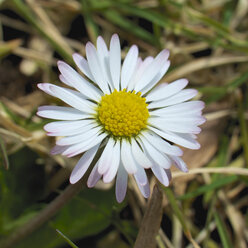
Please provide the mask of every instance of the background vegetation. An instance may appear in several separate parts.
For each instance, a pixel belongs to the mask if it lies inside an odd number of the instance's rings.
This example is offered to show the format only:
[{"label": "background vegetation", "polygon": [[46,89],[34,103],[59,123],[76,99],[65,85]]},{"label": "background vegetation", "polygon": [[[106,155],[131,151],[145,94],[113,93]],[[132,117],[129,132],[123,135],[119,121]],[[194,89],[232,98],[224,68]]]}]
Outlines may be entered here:
[{"label": "background vegetation", "polygon": [[[136,239],[136,247],[150,247],[155,233],[157,248],[201,247],[216,248],[248,247],[248,223],[248,136],[247,121],[248,93],[247,89],[248,75],[248,2],[244,0],[72,0],[0,0],[0,7],[0,187],[0,247],[28,248],[88,247],[133,247]],[[112,33],[118,33],[122,42],[123,57],[131,44],[138,44],[142,58],[150,55],[155,56],[162,48],[170,49],[171,68],[162,81],[169,82],[185,76],[190,80],[189,87],[196,88],[200,91],[197,98],[206,101],[205,115],[207,120],[199,137],[202,148],[198,151],[185,150],[184,159],[191,170],[187,175],[174,170],[171,185],[167,188],[161,187],[154,190],[153,199],[149,204],[140,194],[131,177],[127,196],[123,204],[117,204],[112,185],[99,184],[97,189],[87,189],[84,180],[74,186],[69,186],[68,177],[78,158],[67,159],[61,156],[52,156],[48,153],[54,143],[54,139],[47,137],[42,128],[47,121],[39,118],[35,115],[38,106],[44,104],[58,104],[57,100],[46,95],[37,89],[36,84],[40,82],[58,83],[57,59],[62,59],[73,65],[71,54],[75,51],[85,55],[84,46],[88,40],[95,42],[97,36],[101,34],[108,43]],[[151,177],[151,188],[155,183],[155,179]]]}]

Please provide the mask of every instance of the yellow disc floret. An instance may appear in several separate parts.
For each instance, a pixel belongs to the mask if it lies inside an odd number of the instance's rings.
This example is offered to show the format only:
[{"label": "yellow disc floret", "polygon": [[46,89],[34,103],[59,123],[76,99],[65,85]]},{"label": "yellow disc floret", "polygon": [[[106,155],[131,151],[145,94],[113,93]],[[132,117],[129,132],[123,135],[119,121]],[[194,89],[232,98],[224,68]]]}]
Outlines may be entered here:
[{"label": "yellow disc floret", "polygon": [[100,122],[104,127],[105,130],[109,132],[116,137],[127,137],[136,136],[140,131],[146,127],[148,116],[149,118],[149,113],[147,108],[146,99],[142,97],[139,91],[136,95],[135,91],[131,92],[126,92],[126,88],[125,90],[119,91],[115,90],[112,94],[102,96],[101,100],[98,106],[98,118]]}]

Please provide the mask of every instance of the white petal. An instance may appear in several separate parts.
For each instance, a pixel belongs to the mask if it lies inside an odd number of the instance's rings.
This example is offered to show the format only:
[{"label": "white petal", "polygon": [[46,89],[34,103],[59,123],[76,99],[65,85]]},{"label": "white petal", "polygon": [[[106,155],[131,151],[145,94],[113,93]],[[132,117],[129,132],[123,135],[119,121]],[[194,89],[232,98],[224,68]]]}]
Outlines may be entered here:
[{"label": "white petal", "polygon": [[164,169],[159,166],[155,164],[153,164],[155,165],[151,168],[154,174],[157,178],[163,185],[167,187],[169,184],[169,179],[167,174]]},{"label": "white petal", "polygon": [[71,67],[67,64],[61,61],[58,61],[58,67],[63,76],[65,77],[66,81],[70,82],[71,85],[80,92],[88,98],[97,101],[101,98],[101,93],[99,89],[98,89],[86,80],[80,75]]},{"label": "white petal", "polygon": [[135,70],[138,58],[138,47],[135,45],[133,45],[129,50],[125,58],[122,66],[121,75],[121,89],[127,88],[127,84],[128,85],[131,78]]},{"label": "white petal", "polygon": [[188,80],[186,79],[180,79],[168,84],[161,84],[161,85],[165,86],[159,89],[161,90],[158,91],[154,90],[152,91],[147,95],[146,99],[148,102],[151,101],[164,99],[169,97],[177,93],[187,86],[188,82]]},{"label": "white petal", "polygon": [[132,77],[128,86],[128,90],[133,90],[139,82],[140,79],[144,73],[149,67],[154,60],[154,58],[150,56],[149,55],[143,62],[141,58],[138,58],[138,59],[134,75]]},{"label": "white petal", "polygon": [[116,184],[116,189],[115,187],[116,194],[116,198],[119,203],[123,201],[125,197],[127,188],[127,183],[128,175],[122,163],[120,163],[120,164],[117,175]]},{"label": "white petal", "polygon": [[[205,105],[204,102],[200,101],[189,101],[191,102],[186,102],[163,108],[156,110],[155,110],[151,112],[152,116],[154,114],[158,115],[159,114],[166,114],[177,113],[179,114],[184,113],[187,111],[188,114],[194,113],[199,111],[203,109]],[[148,105],[148,109],[151,109],[150,104]]]},{"label": "white petal", "polygon": [[114,34],[111,39],[110,44],[110,55],[109,59],[110,67],[110,71],[112,79],[114,86],[115,89],[119,90],[120,88],[120,79],[121,61],[121,56],[120,43],[119,38],[117,34]]},{"label": "white petal", "polygon": [[92,103],[74,94],[70,91],[67,89],[60,87],[52,85],[53,86],[50,86],[51,91],[59,98],[66,103],[73,107],[86,113],[95,113],[94,106],[95,108],[95,104]]},{"label": "white petal", "polygon": [[107,135],[106,133],[102,133],[102,134],[94,136],[90,139],[86,141],[73,145],[72,145],[66,150],[61,154],[64,155],[68,157],[72,157],[79,154],[84,152],[88,150],[94,146],[102,142],[102,141]]},{"label": "white petal", "polygon": [[117,141],[113,149],[112,156],[111,167],[109,167],[107,172],[103,175],[103,181],[106,183],[110,183],[114,178],[115,177],[119,167],[120,161],[120,141]]},{"label": "white petal", "polygon": [[[59,121],[51,122],[45,125],[44,128],[47,132],[58,132],[65,131],[63,130],[69,131],[84,127],[85,126],[89,124],[91,124],[95,122],[94,120],[78,120],[74,121]],[[65,136],[63,135],[57,135],[60,136]]]},{"label": "white petal", "polygon": [[178,122],[178,123],[180,122],[184,124],[190,124],[190,123],[194,125],[199,125],[203,124],[206,120],[206,118],[202,116],[173,116],[173,117],[165,115],[161,115],[161,117],[160,115],[161,121]]},{"label": "white petal", "polygon": [[143,186],[147,184],[148,180],[145,170],[141,166],[137,166],[137,168],[138,168],[136,173],[134,174],[135,180],[136,180],[138,184]]},{"label": "white petal", "polygon": [[[47,132],[47,135],[50,136],[62,136],[66,137],[67,136],[71,137],[77,135],[75,136],[81,135],[84,131],[82,130],[87,129],[88,129],[90,125],[86,125],[81,128],[70,130],[64,130],[56,132]],[[99,125],[96,122],[95,125],[94,123],[90,129],[94,128],[95,127]]]},{"label": "white petal", "polygon": [[102,130],[102,127],[92,127],[92,125],[89,125],[85,127],[81,130],[81,133],[71,136],[63,138],[60,139],[56,141],[56,144],[59,145],[63,146],[66,145],[72,145],[80,142],[89,141],[87,140],[94,136]]},{"label": "white petal", "polygon": [[100,65],[100,63],[97,52],[95,48],[92,43],[88,42],[86,45],[85,49],[89,67],[92,74],[94,78],[94,82],[98,85],[103,92],[103,93],[108,94],[110,93],[107,82],[104,79],[102,69]]},{"label": "white petal", "polygon": [[68,81],[66,79],[61,73],[59,76],[60,81],[65,84],[71,87],[73,87],[73,85]]},{"label": "white petal", "polygon": [[179,169],[184,172],[188,172],[188,169],[186,163],[180,158],[176,156],[171,156],[171,157],[173,160],[175,164],[175,166]]},{"label": "white petal", "polygon": [[96,184],[100,179],[102,175],[98,172],[98,163],[97,163],[92,170],[87,181],[87,186],[90,188],[94,187]]},{"label": "white petal", "polygon": [[55,155],[63,153],[68,147],[69,146],[59,146],[57,145],[53,147],[50,152],[52,154],[50,155]]},{"label": "white petal", "polygon": [[91,117],[87,114],[83,113],[80,111],[76,109],[68,107],[54,106],[42,106],[38,108],[37,116],[38,115],[42,117],[58,120],[78,120]]},{"label": "white petal", "polygon": [[46,93],[52,96],[56,97],[56,95],[50,90],[50,86],[53,84],[47,83],[41,83],[37,84],[38,88],[45,92]]},{"label": "white petal", "polygon": [[152,167],[152,163],[145,154],[137,143],[135,139],[133,138],[132,137],[131,143],[132,153],[135,160],[139,165],[145,168],[149,168]]},{"label": "white petal", "polygon": [[170,61],[166,61],[168,62],[165,62],[163,67],[162,68],[155,76],[151,81],[146,87],[141,90],[142,94],[140,95],[143,95],[153,88],[161,79],[165,74],[169,68],[170,66]]},{"label": "white petal", "polygon": [[79,181],[83,176],[89,167],[94,158],[97,151],[99,147],[99,144],[98,144],[86,152],[84,154],[80,159],[74,168],[70,176],[70,183],[73,184]]},{"label": "white petal", "polygon": [[197,90],[191,89],[184,89],[186,90],[182,90],[178,93],[166,99],[158,101],[155,101],[149,104],[149,107],[152,108],[158,108],[173,105],[184,102],[192,98],[198,94]]},{"label": "white petal", "polygon": [[164,66],[167,61],[169,54],[170,53],[166,50],[163,50],[158,54],[154,60],[149,66],[142,76],[141,77],[139,81],[135,86],[134,90],[138,92],[140,91],[148,85],[155,77],[161,70]]},{"label": "white petal", "polygon": [[84,57],[77,53],[75,53],[72,55],[75,62],[77,66],[81,71],[84,75],[85,75],[92,81],[94,81],[94,78],[91,72],[87,61]]},{"label": "white petal", "polygon": [[141,58],[139,57],[138,57],[135,68],[134,72],[130,80],[128,85],[127,86],[127,91],[132,91],[134,88],[134,86],[137,80],[138,79],[135,79],[140,77],[139,74],[140,70],[141,72],[140,68],[143,66],[141,66],[143,63]]},{"label": "white petal", "polygon": [[99,160],[98,171],[101,174],[107,173],[106,172],[111,165],[112,158],[114,145],[115,145],[115,140],[113,138],[109,138],[109,139],[103,151]]},{"label": "white petal", "polygon": [[160,136],[167,140],[175,143],[181,146],[191,149],[198,149],[200,148],[200,144],[192,138],[187,134],[185,134],[173,133],[168,131],[164,131],[158,130],[159,129],[153,127],[149,127],[149,129],[150,129],[156,133]]},{"label": "white petal", "polygon": [[122,139],[121,150],[121,160],[125,168],[128,173],[133,174],[137,172],[137,166],[132,154],[131,150],[131,146],[129,142],[125,139]]},{"label": "white petal", "polygon": [[171,145],[155,133],[150,132],[146,131],[147,132],[142,132],[142,134],[150,144],[151,144],[157,149],[161,152],[165,153],[165,154],[177,156],[182,156],[183,154],[183,152],[179,147]]},{"label": "white petal", "polygon": [[100,64],[103,72],[103,75],[106,81],[107,81],[110,88],[113,89],[113,84],[110,72],[109,57],[109,52],[105,43],[102,37],[100,35],[97,39],[97,51],[99,59]]},{"label": "white petal", "polygon": [[150,191],[149,182],[147,181],[148,182],[144,185],[138,184],[140,183],[136,180],[138,186],[142,194],[145,198],[148,198],[150,195]]},{"label": "white petal", "polygon": [[155,118],[151,117],[150,119],[149,117],[149,125],[153,126],[163,131],[169,131],[181,133],[190,133],[197,134],[202,130],[193,123],[185,123],[173,121],[164,121],[160,119],[162,118]]},{"label": "white petal", "polygon": [[171,160],[164,154],[159,151],[150,144],[147,140],[142,137],[141,136],[140,140],[143,145],[144,148],[147,156],[160,166],[163,168],[167,169],[171,167]]}]

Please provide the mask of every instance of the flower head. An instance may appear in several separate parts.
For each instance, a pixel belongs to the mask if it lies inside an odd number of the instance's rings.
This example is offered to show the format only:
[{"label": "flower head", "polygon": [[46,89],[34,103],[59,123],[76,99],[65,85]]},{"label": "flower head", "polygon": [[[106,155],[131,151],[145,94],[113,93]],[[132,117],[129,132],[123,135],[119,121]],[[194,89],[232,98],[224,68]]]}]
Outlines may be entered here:
[{"label": "flower head", "polygon": [[70,107],[56,106],[43,106],[38,109],[38,115],[47,118],[58,120],[47,124],[44,128],[49,136],[63,136],[52,150],[51,154],[61,154],[70,157],[83,153],[83,154],[71,173],[70,182],[75,183],[81,179],[90,166],[95,157],[99,158],[93,168],[87,182],[89,187],[93,187],[102,178],[105,183],[111,182],[116,176],[116,197],[118,202],[122,201],[126,194],[128,174],[133,175],[142,194],[146,197],[150,195],[149,184],[145,169],[150,168],[159,181],[164,185],[168,187],[171,177],[170,167],[174,165],[183,171],[187,172],[187,166],[181,158],[183,151],[175,144],[192,149],[199,149],[200,145],[196,140],[196,135],[202,130],[197,126],[205,122],[202,112],[205,103],[198,101],[188,101],[196,95],[198,91],[191,89],[184,89],[189,82],[185,79],[180,79],[169,84],[163,83],[155,87],[167,71],[170,64],[168,60],[169,54],[167,50],[161,51],[155,58],[147,57],[144,61],[138,55],[138,48],[135,44],[130,48],[122,64],[119,37],[115,34],[111,39],[109,51],[102,37],[97,38],[97,50],[90,41],[86,45],[86,54],[87,60],[79,54],[74,54],[73,58],[76,64],[85,77],[82,76],[67,64],[61,61],[58,62],[58,67],[61,73],[60,80],[71,88],[66,88],[47,83],[38,84],[38,87],[45,92],[64,101]]}]

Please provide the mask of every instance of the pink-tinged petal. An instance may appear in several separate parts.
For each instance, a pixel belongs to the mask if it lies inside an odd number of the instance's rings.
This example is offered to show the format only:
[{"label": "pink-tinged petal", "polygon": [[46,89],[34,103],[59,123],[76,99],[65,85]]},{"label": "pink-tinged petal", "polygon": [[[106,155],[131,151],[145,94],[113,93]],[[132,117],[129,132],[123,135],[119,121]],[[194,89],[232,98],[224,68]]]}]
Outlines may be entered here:
[{"label": "pink-tinged petal", "polygon": [[56,97],[56,95],[50,90],[50,86],[53,84],[47,83],[41,83],[37,84],[38,88],[45,92],[46,93],[52,96]]},{"label": "pink-tinged petal", "polygon": [[148,179],[145,171],[144,168],[140,167],[142,166],[137,166],[137,168],[138,168],[136,173],[134,175],[136,181],[139,185],[143,186],[147,184],[148,183]]},{"label": "pink-tinged petal", "polygon": [[86,100],[82,98],[76,94],[73,94],[70,90],[65,88],[52,85],[50,88],[53,93],[57,95],[56,96],[69,105],[77,109],[86,113],[95,113],[95,109],[94,109],[96,105],[91,102]]},{"label": "pink-tinged petal", "polygon": [[84,57],[77,53],[74,53],[73,56],[74,61],[79,69],[80,69],[80,71],[92,81],[94,81],[94,78],[91,72],[87,61]]},{"label": "pink-tinged petal", "polygon": [[62,154],[68,157],[72,157],[84,152],[88,150],[94,146],[101,143],[102,141],[107,135],[106,133],[102,133],[102,134],[94,136],[90,139],[86,141],[81,142],[77,144],[69,146],[69,148],[65,150]]},{"label": "pink-tinged petal", "polygon": [[85,49],[86,51],[86,55],[89,67],[92,74],[94,78],[94,81],[105,94],[109,94],[110,93],[108,85],[103,76],[103,72],[101,67],[97,52],[93,44],[89,42],[86,45]]},{"label": "pink-tinged petal", "polygon": [[122,163],[121,162],[117,173],[116,185],[115,189],[117,202],[121,203],[124,199],[126,194],[127,188],[127,183],[128,175]]},{"label": "pink-tinged petal", "polygon": [[70,85],[72,84],[68,81],[67,80],[61,73],[59,76],[60,81],[65,84],[71,87],[73,87],[73,85]]},{"label": "pink-tinged petal", "polygon": [[156,91],[157,86],[154,90],[153,90],[146,96],[146,100],[149,102],[150,101],[155,101],[164,99],[169,97],[172,96],[180,91],[187,86],[188,82],[188,80],[186,79],[180,79],[168,84],[166,84],[164,83],[160,85],[164,86],[160,88],[159,91]]},{"label": "pink-tinged petal", "polygon": [[[44,130],[48,132],[61,132],[67,130],[65,131],[70,131],[81,128],[90,124],[93,124],[97,121],[93,120],[79,120],[73,121],[74,120],[70,121],[59,121],[51,122],[49,123],[44,126]],[[57,135],[60,136],[66,136],[64,135]]]},{"label": "pink-tinged petal", "polygon": [[90,83],[79,74],[71,67],[69,65],[62,61],[58,61],[58,67],[61,73],[68,83],[69,81],[71,85],[85,96],[90,99],[97,101],[101,98],[101,94],[100,90]]},{"label": "pink-tinged petal", "polygon": [[59,146],[57,145],[53,147],[50,152],[52,154],[50,155],[55,155],[63,153],[68,147],[69,146]]},{"label": "pink-tinged petal", "polygon": [[115,140],[113,138],[109,138],[105,147],[103,151],[99,160],[98,168],[98,172],[101,174],[104,174],[108,170],[111,165],[113,153],[113,151],[115,144]]},{"label": "pink-tinged petal", "polygon": [[121,54],[120,43],[119,38],[117,34],[114,34],[111,39],[110,44],[109,60],[110,66],[110,71],[113,83],[115,89],[119,90],[120,88],[120,79],[121,61]]},{"label": "pink-tinged petal", "polygon": [[155,165],[151,168],[153,172],[156,177],[163,185],[167,187],[168,186],[170,182],[167,174],[163,168],[156,164],[153,164]]},{"label": "pink-tinged petal", "polygon": [[194,89],[184,89],[186,90],[182,90],[178,93],[170,97],[163,100],[157,101],[155,101],[149,104],[150,106],[150,108],[157,108],[174,105],[177,104],[190,100],[192,98],[197,95],[198,91]]},{"label": "pink-tinged petal", "polygon": [[170,66],[170,61],[166,61],[168,62],[165,62],[163,67],[162,68],[155,76],[147,86],[141,90],[142,94],[141,94],[142,96],[152,89],[162,78],[168,70]]},{"label": "pink-tinged petal", "polygon": [[121,148],[121,160],[126,170],[129,174],[133,174],[137,172],[137,166],[132,154],[131,150],[131,146],[129,142],[125,139],[122,139]]},{"label": "pink-tinged petal", "polygon": [[70,176],[70,183],[73,184],[77,182],[82,178],[89,167],[94,158],[99,147],[99,144],[97,144],[97,145],[91,148],[91,149],[84,153],[84,154],[80,159],[74,168]]},{"label": "pink-tinged petal", "polygon": [[68,107],[54,106],[42,106],[38,108],[38,110],[37,115],[43,117],[51,119],[60,120],[78,120],[91,117],[89,115],[82,112],[76,109]]},{"label": "pink-tinged petal", "polygon": [[138,92],[145,88],[156,76],[161,70],[164,66],[167,61],[169,54],[168,50],[163,50],[158,54],[154,60],[149,66],[142,76],[141,77],[138,83],[136,84],[134,89]]},{"label": "pink-tinged petal", "polygon": [[149,129],[153,131],[159,135],[160,136],[169,141],[174,142],[174,143],[187,148],[192,149],[198,149],[200,148],[200,144],[195,140],[187,134],[183,134],[175,133],[167,131],[162,131],[158,129],[153,127],[149,127]]},{"label": "pink-tinged petal", "polygon": [[87,129],[85,126],[81,132],[81,133],[67,137],[62,138],[56,141],[56,144],[59,145],[63,146],[66,145],[71,145],[82,142],[87,141],[98,134],[102,129],[102,127],[100,126],[91,128],[93,127],[91,126],[89,124]]},{"label": "pink-tinged petal", "polygon": [[147,181],[148,182],[144,185],[141,185],[136,179],[137,186],[138,184],[139,189],[144,197],[147,198],[150,196],[150,191],[149,182]]},{"label": "pink-tinged petal", "polygon": [[90,188],[94,187],[96,184],[100,179],[102,175],[98,172],[98,163],[97,163],[92,170],[87,181],[87,186]]},{"label": "pink-tinged petal", "polygon": [[127,88],[127,84],[128,85],[133,74],[136,68],[138,57],[138,47],[135,45],[133,45],[129,50],[123,62],[121,73],[121,89]]},{"label": "pink-tinged petal", "polygon": [[148,168],[152,167],[152,163],[145,154],[142,150],[140,146],[138,145],[136,140],[133,138],[131,139],[131,143],[132,153],[134,158],[137,163],[144,168]]},{"label": "pink-tinged petal", "polygon": [[169,182],[171,181],[172,177],[172,175],[170,169],[166,169],[164,170],[168,178]]},{"label": "pink-tinged petal", "polygon": [[120,141],[117,141],[114,147],[112,152],[113,154],[111,165],[111,167],[109,167],[107,172],[103,175],[103,182],[106,183],[110,183],[114,178],[115,177],[119,167],[120,161]]},{"label": "pink-tinged petal", "polygon": [[180,158],[175,156],[171,156],[172,160],[173,160],[176,167],[180,170],[184,172],[188,172],[188,169],[186,163]]}]

